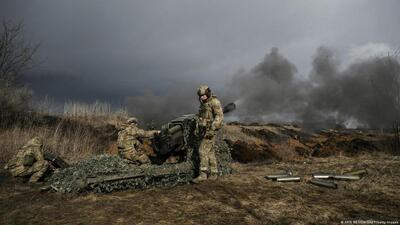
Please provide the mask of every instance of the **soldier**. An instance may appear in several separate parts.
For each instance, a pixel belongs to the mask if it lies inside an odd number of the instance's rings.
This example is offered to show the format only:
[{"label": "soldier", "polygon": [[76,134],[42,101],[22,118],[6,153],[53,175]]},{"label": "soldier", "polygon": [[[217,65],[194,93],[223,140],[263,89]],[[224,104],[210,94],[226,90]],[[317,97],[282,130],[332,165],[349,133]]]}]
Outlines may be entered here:
[{"label": "soldier", "polygon": [[143,138],[151,138],[156,134],[160,132],[155,130],[150,131],[146,131],[141,129],[137,127],[137,119],[134,117],[132,117],[127,120],[125,127],[118,134],[118,142],[117,140],[118,148],[118,153],[120,157],[128,160],[132,162],[141,164],[150,163],[149,157],[146,153],[142,147],[143,143]]},{"label": "soldier", "polygon": [[209,177],[209,178],[214,179],[217,177],[218,171],[217,162],[214,148],[215,139],[217,131],[222,127],[223,123],[223,112],[222,107],[220,102],[215,95],[213,95],[209,87],[204,85],[199,87],[197,93],[199,98],[200,104],[198,118],[199,116],[199,127],[201,140],[199,149],[200,165],[200,169],[199,176],[193,182],[197,182],[205,180]]},{"label": "soldier", "polygon": [[41,140],[37,137],[32,139],[25,145],[20,149],[17,152],[7,164],[5,167],[5,169],[9,170],[11,174],[15,177],[26,177],[30,176],[29,182],[33,183],[38,181],[45,173],[49,168],[49,163],[44,159],[43,150],[43,145]]}]

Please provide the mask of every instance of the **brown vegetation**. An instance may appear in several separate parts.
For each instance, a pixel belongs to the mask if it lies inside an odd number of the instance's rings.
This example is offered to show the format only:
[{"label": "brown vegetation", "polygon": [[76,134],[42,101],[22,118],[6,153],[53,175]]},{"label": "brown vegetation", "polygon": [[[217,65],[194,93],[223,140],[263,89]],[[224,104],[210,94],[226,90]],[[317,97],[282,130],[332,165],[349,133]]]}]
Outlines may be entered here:
[{"label": "brown vegetation", "polygon": [[[398,213],[400,160],[398,156],[389,155],[391,135],[331,130],[313,133],[304,132],[301,128],[286,124],[255,125],[234,124],[226,126],[223,131],[225,139],[232,145],[234,159],[247,164],[233,163],[234,173],[214,181],[209,181],[196,185],[184,185],[172,188],[153,188],[146,190],[131,190],[103,195],[95,194],[67,195],[39,192],[37,187],[15,182],[5,171],[0,169],[0,210],[1,224],[154,224],[158,223],[167,224],[338,224],[346,220],[364,220],[395,221],[400,219]],[[101,125],[113,120],[105,119],[101,122],[93,122],[82,117],[62,118],[31,113],[1,117],[0,144],[3,149],[0,160],[4,162],[19,146],[32,137],[38,135],[44,138],[47,150],[54,152],[70,162],[81,160],[93,154],[108,152],[115,152],[116,125]],[[359,181],[338,183],[338,189],[334,190],[310,185],[308,181],[312,172],[323,172],[342,173],[358,168],[367,168],[368,174]],[[266,175],[283,171],[290,169],[302,177],[301,183],[282,183],[265,180]],[[315,157],[317,153],[326,158]]]},{"label": "brown vegetation", "polygon": [[[290,163],[284,162],[269,164],[262,163],[234,164],[235,174],[219,178],[217,181],[207,181],[201,184],[185,185],[172,188],[153,188],[145,190],[132,190],[103,194],[61,195],[57,193],[42,193],[35,189],[11,182],[2,175],[0,182],[0,224],[163,224],[330,224],[341,224],[341,221],[354,220],[400,221],[399,210],[400,195],[399,188],[400,158],[381,154],[373,156],[316,158],[311,162],[306,164],[298,162]],[[290,167],[294,173],[299,174],[305,179],[310,172],[321,171],[340,173],[357,168],[367,168],[368,174],[358,181],[348,182],[344,181],[338,182],[338,189],[331,189],[310,185],[306,179],[298,183],[281,183],[268,180],[263,178],[268,174],[284,171]]]},{"label": "brown vegetation", "polygon": [[114,125],[100,125],[100,122],[95,126],[88,121],[68,118],[63,118],[52,116],[46,116],[33,113],[21,113],[19,114],[2,114],[0,126],[0,145],[2,149],[0,156],[0,163],[3,163],[10,159],[17,149],[23,146],[27,141],[36,136],[38,136],[44,140],[45,150],[60,156],[68,162],[75,162],[86,158],[92,155],[108,152],[113,143],[116,139],[116,130]]}]

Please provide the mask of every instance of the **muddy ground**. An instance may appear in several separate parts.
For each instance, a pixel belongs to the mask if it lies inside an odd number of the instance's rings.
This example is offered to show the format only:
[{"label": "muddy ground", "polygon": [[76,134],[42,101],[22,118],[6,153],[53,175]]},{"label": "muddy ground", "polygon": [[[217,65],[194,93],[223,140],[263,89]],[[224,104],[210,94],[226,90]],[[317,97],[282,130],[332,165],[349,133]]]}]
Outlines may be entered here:
[{"label": "muddy ground", "polygon": [[[234,163],[235,173],[221,178],[215,181],[207,181],[200,184],[188,184],[170,188],[153,188],[145,190],[132,190],[103,194],[85,193],[77,195],[67,195],[58,193],[40,192],[37,186],[29,186],[16,182],[6,175],[5,171],[1,171],[0,190],[0,224],[209,224],[340,224],[355,220],[365,221],[370,220],[400,223],[400,157],[386,154],[369,154],[350,158],[342,156],[323,158],[311,158],[304,162],[278,162],[270,163],[264,162],[244,164]],[[330,189],[311,185],[307,181],[309,173],[320,171],[341,173],[355,168],[367,168],[368,174],[358,181],[347,182],[343,181],[338,182],[338,189]],[[304,176],[301,183],[279,183],[263,178],[268,174],[283,171],[291,168],[296,173]]]}]

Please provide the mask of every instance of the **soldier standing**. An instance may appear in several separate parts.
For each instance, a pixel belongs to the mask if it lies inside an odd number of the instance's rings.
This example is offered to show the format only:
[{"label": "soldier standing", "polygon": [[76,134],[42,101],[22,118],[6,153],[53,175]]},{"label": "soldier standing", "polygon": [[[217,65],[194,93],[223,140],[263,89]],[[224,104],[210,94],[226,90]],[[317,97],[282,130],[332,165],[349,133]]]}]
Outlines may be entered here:
[{"label": "soldier standing", "polygon": [[199,98],[200,104],[198,117],[199,119],[199,125],[201,140],[199,149],[200,165],[200,169],[199,176],[193,182],[199,182],[205,180],[209,177],[212,179],[216,178],[218,174],[218,170],[217,163],[214,146],[217,131],[222,127],[223,123],[223,112],[222,107],[220,102],[215,95],[213,95],[209,87],[202,84],[198,89],[197,93]]},{"label": "soldier standing", "polygon": [[149,156],[143,151],[142,146],[143,138],[152,138],[156,134],[160,132],[155,130],[150,131],[146,131],[141,129],[137,127],[137,119],[134,117],[130,117],[127,121],[125,126],[123,130],[118,133],[118,142],[117,140],[118,148],[118,154],[123,158],[135,163],[145,164],[150,162]]},{"label": "soldier standing", "polygon": [[43,150],[43,145],[41,140],[36,137],[31,140],[25,145],[20,149],[17,152],[7,164],[5,167],[5,169],[9,170],[11,174],[15,177],[26,177],[30,176],[29,182],[33,183],[38,181],[45,173],[49,168],[49,163],[44,159]]}]

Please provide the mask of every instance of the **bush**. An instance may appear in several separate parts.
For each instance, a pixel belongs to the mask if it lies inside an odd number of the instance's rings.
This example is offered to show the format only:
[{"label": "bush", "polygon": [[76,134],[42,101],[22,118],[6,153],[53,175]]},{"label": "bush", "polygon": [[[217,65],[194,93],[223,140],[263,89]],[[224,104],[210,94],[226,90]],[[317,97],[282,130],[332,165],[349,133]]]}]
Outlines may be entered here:
[{"label": "bush", "polygon": [[3,83],[0,79],[0,113],[9,112],[17,112],[26,111],[29,107],[30,101],[32,94],[31,90],[25,87],[21,87],[21,88],[13,86],[7,86],[3,80]]}]

